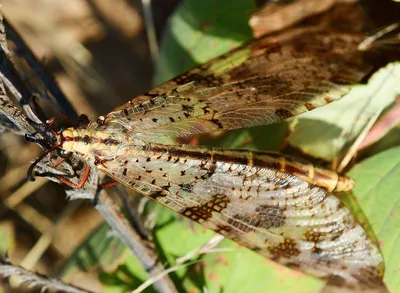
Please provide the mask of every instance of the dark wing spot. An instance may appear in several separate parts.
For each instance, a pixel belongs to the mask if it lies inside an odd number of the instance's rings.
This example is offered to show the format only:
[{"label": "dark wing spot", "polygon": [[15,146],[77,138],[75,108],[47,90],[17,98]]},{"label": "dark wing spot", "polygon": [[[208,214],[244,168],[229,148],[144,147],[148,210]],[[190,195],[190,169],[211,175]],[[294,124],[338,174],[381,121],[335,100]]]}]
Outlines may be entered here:
[{"label": "dark wing spot", "polygon": [[274,113],[282,119],[286,119],[291,117],[294,116],[293,113],[285,109],[280,108],[282,109],[277,109]]},{"label": "dark wing spot", "polygon": [[310,111],[316,108],[313,104],[309,103],[305,103],[305,107],[308,108],[306,109]]},{"label": "dark wing spot", "polygon": [[235,216],[235,218],[230,220],[228,223],[245,232],[250,232],[255,230],[258,228],[268,229],[273,228],[278,228],[284,225],[286,218],[283,214],[283,210],[277,206],[272,206],[264,205],[256,208],[254,214],[241,215],[239,214]]},{"label": "dark wing spot", "polygon": [[262,206],[257,207],[256,210],[256,214],[262,224],[262,227],[266,229],[273,228],[278,228],[284,225],[285,223],[286,218],[283,213],[283,210],[278,206],[260,205]]},{"label": "dark wing spot", "polygon": [[211,122],[215,124],[219,129],[223,129],[224,128],[222,122],[217,119],[211,119]]},{"label": "dark wing spot", "polygon": [[218,227],[218,228],[214,230],[216,232],[223,235],[229,235],[230,231],[231,233],[232,228],[226,225],[221,225],[219,226]]},{"label": "dark wing spot", "polygon": [[163,190],[159,191],[153,193],[149,195],[149,197],[156,200],[156,199],[160,197],[164,197],[167,196],[167,193]]},{"label": "dark wing spot", "polygon": [[211,110],[210,106],[207,105],[202,108],[204,114],[207,114],[212,113],[212,108]]},{"label": "dark wing spot", "polygon": [[317,247],[313,247],[312,250],[313,253],[317,254],[321,254],[323,251],[322,249]]},{"label": "dark wing spot", "polygon": [[192,113],[194,109],[194,107],[192,106],[186,105],[182,105],[182,111],[188,113]]},{"label": "dark wing spot", "polygon": [[296,256],[300,254],[300,251],[297,246],[296,242],[292,239],[288,238],[285,238],[284,242],[281,243],[274,247],[269,247],[268,250],[276,257],[284,257],[289,258],[293,256]]},{"label": "dark wing spot", "polygon": [[215,212],[221,213],[224,209],[226,209],[230,201],[227,196],[218,194],[214,195],[213,199],[209,201],[202,205],[190,207],[182,211],[181,214],[195,221],[199,221],[203,220],[205,221],[211,218],[212,217],[212,213]]},{"label": "dark wing spot", "polygon": [[192,192],[193,186],[191,184],[187,183],[183,184],[181,184],[179,185],[183,191],[190,193]]},{"label": "dark wing spot", "polygon": [[304,234],[305,239],[310,242],[320,242],[326,239],[326,233],[322,232],[313,231],[312,229],[307,231]]},{"label": "dark wing spot", "polygon": [[299,263],[289,262],[290,263],[285,263],[285,266],[290,267],[288,268],[299,270],[301,266],[300,265]]},{"label": "dark wing spot", "polygon": [[343,277],[336,275],[331,274],[327,279],[327,283],[336,287],[345,287],[347,284],[346,280]]}]

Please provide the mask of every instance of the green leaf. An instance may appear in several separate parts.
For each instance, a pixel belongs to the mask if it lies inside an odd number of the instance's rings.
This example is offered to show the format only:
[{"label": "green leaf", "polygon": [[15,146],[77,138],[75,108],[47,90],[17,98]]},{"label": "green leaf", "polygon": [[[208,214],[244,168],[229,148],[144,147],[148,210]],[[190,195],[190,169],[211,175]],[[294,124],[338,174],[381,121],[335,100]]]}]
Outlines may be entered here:
[{"label": "green leaf", "polygon": [[[114,270],[109,272],[100,272],[100,281],[105,285],[104,290],[105,293],[126,293],[131,291],[139,286],[149,278],[148,274],[143,268],[141,264],[137,258],[133,255],[129,253],[130,255],[127,254],[126,253],[122,263]],[[152,286],[144,290],[145,293],[156,292]]]},{"label": "green leaf", "polygon": [[[201,1],[193,0],[187,0],[182,2],[171,17],[161,43],[160,57],[157,63],[154,80],[155,85],[159,84],[226,52],[252,39],[252,33],[248,23],[251,14],[255,8],[254,1],[250,0],[237,1],[225,0],[205,0]],[[287,131],[286,123],[274,125],[243,130],[234,130],[216,138],[212,136],[204,136],[200,143],[210,146],[233,148],[245,148],[251,150],[278,150]]]},{"label": "green leaf", "polygon": [[249,249],[243,247],[239,248],[239,246],[230,240],[224,240],[222,247],[234,249],[230,252],[210,254],[204,259],[204,273],[206,281],[206,286],[209,292],[221,292],[221,288],[226,292],[295,292],[299,292],[299,288],[303,289],[307,292],[320,292],[324,285],[322,281],[305,275],[289,269],[267,260]]},{"label": "green leaf", "polygon": [[363,156],[368,157],[393,147],[393,146],[397,146],[400,145],[400,126],[398,125],[392,129],[383,137],[371,146],[365,150],[365,153],[363,153]]},{"label": "green leaf", "polygon": [[228,51],[249,40],[252,38],[251,30],[248,24],[249,18],[255,7],[253,1],[247,0],[240,1],[222,0],[204,0],[200,1],[196,0],[187,0],[182,2],[171,17],[168,24],[161,43],[160,57],[157,63],[154,81],[155,86],[176,76],[192,68]]},{"label": "green leaf", "polygon": [[356,185],[353,191],[357,201],[377,238],[385,261],[385,271],[384,280],[391,292],[399,292],[400,286],[400,191],[399,187],[400,169],[400,148],[397,147],[378,154],[356,165],[348,175],[355,180]]},{"label": "green leaf", "polygon": [[74,252],[70,257],[64,266],[61,272],[65,280],[73,279],[74,275],[82,271],[114,272],[119,265],[124,262],[124,258],[131,253],[126,249],[124,244],[116,237],[110,236],[110,229],[107,224],[103,224],[92,233],[87,238]]},{"label": "green leaf", "polygon": [[[294,271],[272,262],[244,247],[241,247],[233,241],[226,239],[217,247],[229,250],[226,252],[221,252],[211,253],[193,258],[199,262],[176,272],[185,292],[195,292],[194,290],[202,291],[204,285],[209,292],[249,292],[262,292],[268,289],[271,292],[298,292],[298,288],[307,288],[307,292],[319,292],[324,285],[322,281],[316,279]],[[207,230],[198,224],[185,219],[178,221],[174,220],[175,216],[171,211],[169,220],[162,221],[160,228],[155,230],[156,240],[160,245],[170,263],[174,263],[175,259],[182,256],[206,243],[215,233]]]},{"label": "green leaf", "polygon": [[351,92],[340,100],[323,107],[317,109],[303,114],[293,120],[294,131],[288,138],[288,142],[293,146],[300,149],[304,153],[317,158],[321,158],[327,161],[333,161],[347,145],[355,139],[366,125],[369,119],[392,103],[400,91],[400,84],[397,79],[400,74],[400,63],[393,63],[380,70],[372,77],[367,85],[359,85],[354,87]]},{"label": "green leaf", "polygon": [[[182,267],[170,274],[179,292],[202,292],[205,287],[210,292],[250,292],[261,292],[268,289],[272,292],[298,292],[298,288],[306,288],[307,292],[311,293],[320,291],[324,284],[322,281],[281,266],[229,240],[225,239],[218,247],[229,251],[196,255],[189,261],[190,265]],[[183,256],[206,243],[215,233],[202,227],[198,224],[185,219],[177,219],[176,214],[164,207],[164,211],[160,212],[154,232],[154,241],[157,245],[160,255],[160,261],[165,264],[174,264],[177,258]],[[133,256],[125,259],[125,264],[120,266],[114,273],[103,274],[101,279],[105,286],[105,292],[119,293],[131,291],[139,285],[140,280],[145,281],[147,277],[136,260]],[[151,287],[144,292],[154,292]]]},{"label": "green leaf", "polygon": [[202,136],[199,141],[199,145],[206,145],[209,147],[228,148],[235,149],[244,149],[256,151],[269,150],[278,151],[281,147],[284,139],[288,132],[288,126],[286,122],[283,122],[270,125],[250,128],[246,129],[238,129],[224,132],[224,133],[217,136],[207,135]]}]

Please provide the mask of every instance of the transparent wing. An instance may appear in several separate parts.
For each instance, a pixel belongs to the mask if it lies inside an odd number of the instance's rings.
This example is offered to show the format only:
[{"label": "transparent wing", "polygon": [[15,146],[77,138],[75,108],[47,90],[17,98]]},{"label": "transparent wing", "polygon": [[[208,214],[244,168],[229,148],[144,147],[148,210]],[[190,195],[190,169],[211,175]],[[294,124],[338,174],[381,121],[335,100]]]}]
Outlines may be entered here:
[{"label": "transparent wing", "polygon": [[164,137],[174,138],[193,134],[270,124],[321,106],[340,98],[350,90],[346,85],[357,83],[370,72],[371,67],[363,58],[362,53],[357,51],[357,46],[362,37],[352,35],[328,33],[313,33],[307,32],[280,37],[280,43],[267,38],[260,39],[234,51],[230,52],[157,87],[149,92],[130,101],[98,120],[92,127],[103,128],[121,127],[133,138],[137,138],[147,142],[158,142]]},{"label": "transparent wing", "polygon": [[[383,261],[377,248],[369,239],[362,228],[355,220],[348,209],[344,207],[336,197],[323,188],[313,185],[285,170],[285,162],[280,158],[258,153],[239,151],[208,150],[197,147],[161,146],[146,146],[141,151],[127,146],[119,149],[113,158],[109,158],[97,166],[119,182],[144,194],[175,211],[195,221],[280,263],[319,277],[335,281],[341,280],[348,284],[370,283],[378,282],[378,275],[376,268]],[[274,165],[278,167],[277,161],[281,163],[279,168],[267,167]]]}]

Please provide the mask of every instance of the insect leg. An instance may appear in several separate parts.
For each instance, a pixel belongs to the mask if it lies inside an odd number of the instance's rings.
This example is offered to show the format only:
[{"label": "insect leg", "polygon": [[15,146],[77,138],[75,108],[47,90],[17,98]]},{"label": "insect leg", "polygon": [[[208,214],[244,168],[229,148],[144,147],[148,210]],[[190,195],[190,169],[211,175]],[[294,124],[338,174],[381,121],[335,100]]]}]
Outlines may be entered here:
[{"label": "insect leg", "polygon": [[93,205],[96,206],[98,204],[100,193],[103,189],[108,188],[115,186],[118,182],[114,180],[111,180],[111,181],[98,185],[93,202]]},{"label": "insect leg", "polygon": [[[85,164],[85,165],[79,178],[77,183],[74,183],[65,177],[63,176],[57,175],[56,178],[61,182],[73,188],[78,188],[76,189],[82,188],[87,181],[89,177],[91,168],[90,167],[89,165]],[[62,163],[61,161],[60,165]],[[57,163],[59,160],[56,162]]]},{"label": "insect leg", "polygon": [[109,188],[115,186],[117,183],[118,185],[118,182],[114,180],[111,180],[111,181],[101,184],[100,187],[102,189]]},{"label": "insect leg", "polygon": [[61,157],[57,159],[57,161],[51,163],[51,167],[54,168],[55,168],[60,165],[65,161],[65,160],[66,159]]}]

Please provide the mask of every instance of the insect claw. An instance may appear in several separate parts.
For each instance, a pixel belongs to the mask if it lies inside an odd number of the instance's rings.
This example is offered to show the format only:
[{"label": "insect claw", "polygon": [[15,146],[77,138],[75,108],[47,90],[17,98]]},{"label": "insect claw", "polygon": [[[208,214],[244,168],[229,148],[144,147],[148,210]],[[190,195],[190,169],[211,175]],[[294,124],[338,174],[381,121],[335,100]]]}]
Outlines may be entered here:
[{"label": "insect claw", "polygon": [[28,169],[27,174],[27,176],[28,180],[32,182],[36,180],[35,179],[33,176],[33,170],[36,165],[36,164],[33,163]]},{"label": "insect claw", "polygon": [[29,181],[35,181],[35,179],[33,175],[33,172],[35,167],[40,161],[41,160],[49,153],[47,152],[45,152],[35,160],[28,169],[27,173],[27,177]]}]

